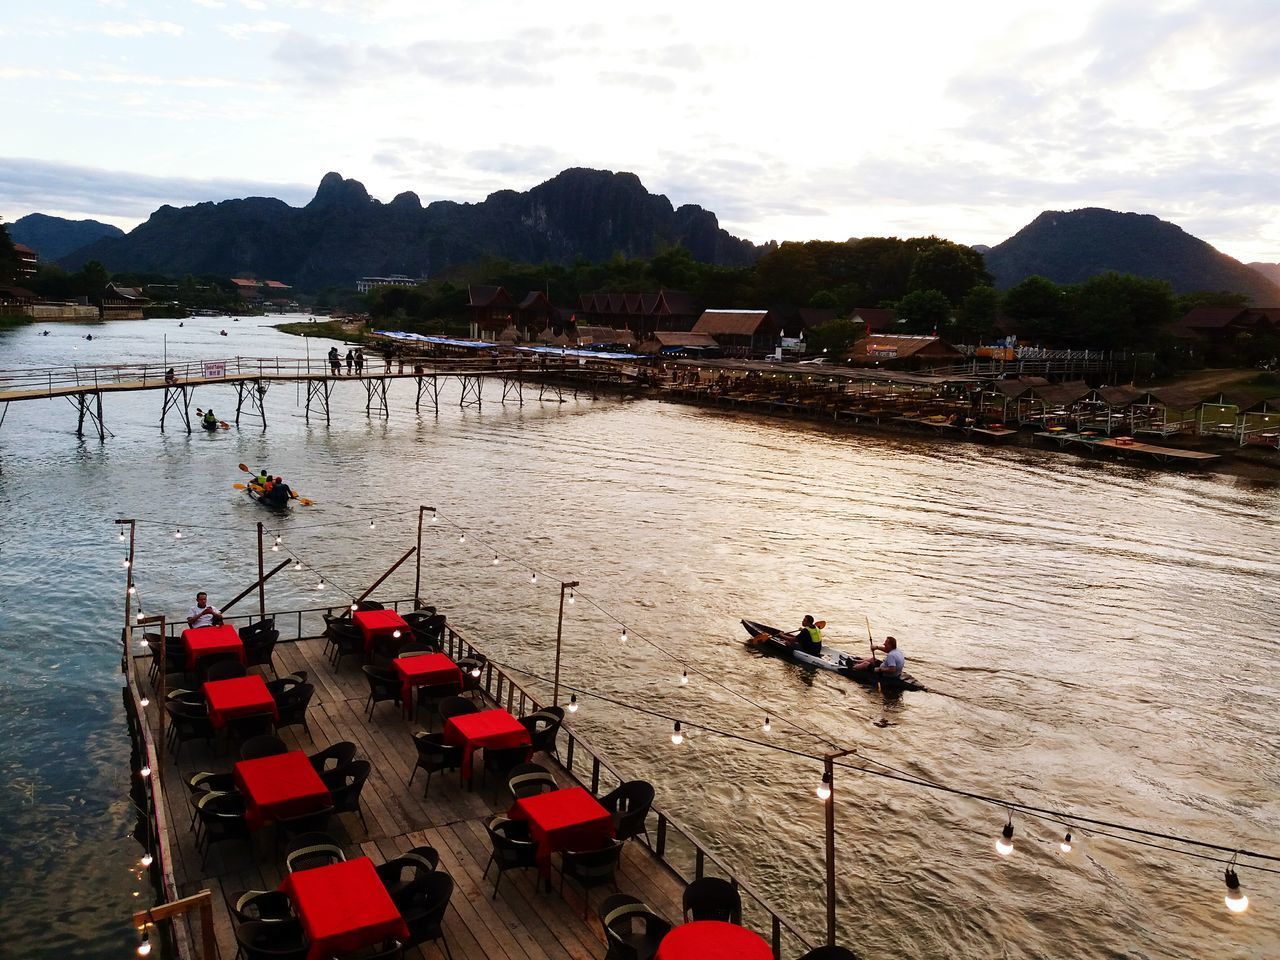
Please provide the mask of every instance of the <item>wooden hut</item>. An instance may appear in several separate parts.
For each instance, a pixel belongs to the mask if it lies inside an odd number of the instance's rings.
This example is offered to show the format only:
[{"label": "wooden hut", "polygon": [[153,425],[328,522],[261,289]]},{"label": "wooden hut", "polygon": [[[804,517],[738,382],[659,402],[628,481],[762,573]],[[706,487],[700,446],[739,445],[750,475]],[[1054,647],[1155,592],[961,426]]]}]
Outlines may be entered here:
[{"label": "wooden hut", "polygon": [[874,366],[895,369],[919,369],[958,363],[964,359],[963,354],[954,346],[935,336],[917,336],[884,334],[865,337],[857,341],[847,357],[850,363],[863,366]]},{"label": "wooden hut", "polygon": [[769,310],[747,309],[718,309],[705,311],[694,325],[692,332],[710,335],[721,348],[726,355],[746,357],[770,352],[777,344],[780,334],[780,325],[777,315]]},{"label": "wooden hut", "polygon": [[514,301],[505,289],[500,286],[470,285],[468,288],[469,300],[468,306],[471,312],[471,324],[470,335],[472,339],[495,339],[505,327],[514,322]]},{"label": "wooden hut", "polygon": [[1240,445],[1265,446],[1280,449],[1280,396],[1259,400],[1240,409],[1237,432],[1237,438]]}]

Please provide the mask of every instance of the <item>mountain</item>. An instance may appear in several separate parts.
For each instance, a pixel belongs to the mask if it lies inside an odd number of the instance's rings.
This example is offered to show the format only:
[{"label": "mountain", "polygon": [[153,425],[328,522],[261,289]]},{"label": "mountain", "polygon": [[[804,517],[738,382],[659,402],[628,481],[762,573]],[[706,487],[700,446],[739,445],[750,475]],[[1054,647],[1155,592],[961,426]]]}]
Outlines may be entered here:
[{"label": "mountain", "polygon": [[1251,262],[1246,265],[1261,274],[1272,282],[1276,284],[1280,285],[1280,263]]},{"label": "mountain", "polygon": [[363,184],[334,173],[325,174],[312,201],[298,209],[272,198],[235,199],[180,208],[164,205],[126,236],[102,239],[65,259],[73,269],[94,258],[113,271],[152,271],[170,274],[250,275],[282,280],[307,291],[331,285],[350,286],[360,276],[435,275],[448,268],[493,256],[524,262],[569,262],[578,257],[600,262],[619,252],[628,256],[651,256],[667,245],[682,244],[699,261],[734,266],[750,264],[760,253],[754,245],[722,230],[714,214],[693,204],[674,208],[666,196],[650,194],[635,174],[573,168],[525,192],[499,191],[477,204],[437,201],[423,208],[416,193],[403,192],[386,205],[370,197]]},{"label": "mountain", "polygon": [[7,227],[14,242],[25,244],[35,250],[42,261],[57,260],[88,244],[104,238],[121,237],[125,234],[120,228],[91,219],[73,220],[36,213],[32,213],[15,221]]},{"label": "mountain", "polygon": [[1243,294],[1262,304],[1280,303],[1280,286],[1169,222],[1148,214],[1122,213],[1097,207],[1070,211],[1046,211],[1021,230],[986,253],[986,265],[1001,289],[1010,287],[1035,274],[1060,283],[1077,283],[1103,272],[1114,271],[1167,280],[1177,293],[1199,290],[1226,290]]}]

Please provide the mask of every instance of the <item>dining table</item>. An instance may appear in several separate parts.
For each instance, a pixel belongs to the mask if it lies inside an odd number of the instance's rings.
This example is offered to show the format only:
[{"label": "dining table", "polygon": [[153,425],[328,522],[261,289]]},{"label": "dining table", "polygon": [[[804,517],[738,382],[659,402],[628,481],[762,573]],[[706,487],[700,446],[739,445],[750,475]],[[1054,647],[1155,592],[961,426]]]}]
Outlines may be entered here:
[{"label": "dining table", "polygon": [[255,829],[277,819],[299,816],[318,811],[332,804],[332,795],[304,752],[298,750],[237,762],[234,767],[235,781],[246,801],[246,821],[251,829]]},{"label": "dining table", "polygon": [[357,610],[352,615],[354,624],[359,628],[362,634],[366,656],[371,656],[374,642],[380,636],[390,636],[397,639],[411,637],[411,628],[401,615],[393,610]]},{"label": "dining table", "polygon": [[403,941],[409,937],[409,928],[368,857],[358,858],[289,874],[279,888],[289,896],[309,943],[307,960],[326,960],[377,945],[392,937]]},{"label": "dining table", "polygon": [[654,960],[773,960],[773,952],[769,943],[757,934],[739,925],[722,921],[702,920],[678,925],[663,937],[654,956]]},{"label": "dining table", "polygon": [[262,677],[256,673],[248,676],[205,682],[203,690],[209,710],[210,721],[215,729],[224,729],[230,719],[263,714],[269,715],[275,720],[279,720],[278,707]]},{"label": "dining table", "polygon": [[243,642],[235,628],[231,625],[223,624],[197,628],[190,628],[183,631],[181,637],[186,657],[186,667],[188,671],[194,671],[200,659],[211,654],[222,653],[234,653],[243,664],[246,658]]},{"label": "dining table", "polygon": [[506,709],[496,708],[450,717],[445,721],[443,736],[445,744],[462,748],[460,775],[464,783],[472,779],[472,761],[475,750],[480,748],[499,749],[511,749],[532,744],[530,732]]},{"label": "dining table", "polygon": [[597,850],[616,835],[612,815],[582,786],[573,786],[515,800],[508,814],[511,819],[526,821],[529,825],[530,837],[537,846],[536,856],[540,871],[549,877],[551,854],[573,850]]},{"label": "dining table", "polygon": [[463,685],[463,677],[461,669],[450,657],[443,653],[436,652],[396,658],[393,662],[393,666],[401,681],[401,698],[406,718],[412,715],[412,689],[419,686],[455,686],[457,692],[461,692]]}]

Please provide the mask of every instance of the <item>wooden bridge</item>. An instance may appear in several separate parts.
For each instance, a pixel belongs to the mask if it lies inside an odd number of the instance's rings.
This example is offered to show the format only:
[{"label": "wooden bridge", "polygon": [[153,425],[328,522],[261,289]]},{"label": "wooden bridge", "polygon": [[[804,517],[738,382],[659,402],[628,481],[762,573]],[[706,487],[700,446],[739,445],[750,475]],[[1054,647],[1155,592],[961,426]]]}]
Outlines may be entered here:
[{"label": "wooden bridge", "polygon": [[106,394],[157,390],[162,396],[159,424],[163,432],[170,412],[177,416],[188,433],[192,432],[191,409],[196,388],[229,384],[236,390],[235,423],[239,426],[242,415],[258,418],[266,428],[265,396],[272,383],[306,384],[306,419],[314,410],[328,425],[331,417],[330,398],[338,384],[359,383],[366,392],[366,413],[389,417],[388,393],[392,381],[405,380],[415,384],[415,411],[427,400],[435,413],[439,413],[443,384],[454,379],[460,384],[459,407],[482,407],[483,382],[487,379],[501,382],[501,403],[524,403],[528,390],[540,401],[564,402],[571,396],[624,392],[635,380],[634,368],[615,362],[570,363],[560,357],[533,362],[518,358],[398,358],[392,363],[371,366],[358,375],[335,374],[324,359],[235,357],[223,359],[156,364],[78,365],[0,371],[0,426],[11,403],[63,397],[77,410],[76,435],[83,437],[86,419],[104,440],[110,433],[105,424],[103,399]]}]

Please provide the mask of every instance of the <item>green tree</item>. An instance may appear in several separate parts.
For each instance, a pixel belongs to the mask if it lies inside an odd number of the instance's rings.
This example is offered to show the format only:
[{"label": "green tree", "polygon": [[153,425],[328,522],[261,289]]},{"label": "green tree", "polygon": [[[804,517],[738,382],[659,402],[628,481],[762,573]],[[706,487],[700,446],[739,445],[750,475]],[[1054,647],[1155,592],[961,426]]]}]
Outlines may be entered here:
[{"label": "green tree", "polygon": [[775,251],[766,254],[755,264],[756,293],[762,303],[806,303],[812,295],[822,284],[817,262],[810,244],[785,242]]},{"label": "green tree", "polygon": [[967,293],[976,286],[984,285],[989,286],[994,282],[991,275],[987,272],[982,254],[969,247],[939,239],[920,250],[914,258],[908,280],[908,286],[910,291],[936,290],[944,294],[953,305],[959,305]]},{"label": "green tree", "polygon": [[1024,338],[1057,340],[1068,334],[1069,318],[1072,312],[1073,288],[1059,285],[1043,277],[1033,275],[1007,291],[1004,296],[1002,306],[1005,314],[1017,322],[1017,334]]},{"label": "green tree", "polygon": [[1075,299],[1075,322],[1065,338],[1082,346],[1094,349],[1111,349],[1130,348],[1153,343],[1173,317],[1174,301],[1171,286],[1165,281],[1111,272],[1090,278],[1078,286]]},{"label": "green tree", "polygon": [[977,345],[991,336],[995,330],[995,323],[1000,307],[1000,294],[990,285],[980,285],[972,288],[960,303],[956,316],[957,322],[956,328],[953,332],[957,340],[965,343]]},{"label": "green tree", "polygon": [[92,260],[86,263],[77,276],[83,294],[93,300],[100,300],[112,277],[100,261]]},{"label": "green tree", "polygon": [[806,349],[809,354],[825,355],[831,358],[842,357],[864,333],[862,326],[847,318],[839,318],[812,328],[806,332]]},{"label": "green tree", "polygon": [[901,321],[904,332],[915,334],[929,334],[936,330],[941,335],[947,335],[951,313],[951,305],[946,296],[937,290],[920,290],[907,293],[895,306],[895,316]]},{"label": "green tree", "polygon": [[0,282],[9,283],[16,278],[19,266],[19,261],[14,244],[5,225],[0,221]]},{"label": "green tree", "polygon": [[1249,299],[1246,295],[1234,293],[1227,291],[1210,291],[1204,290],[1185,293],[1176,296],[1174,302],[1174,311],[1175,317],[1181,317],[1194,308],[1202,306],[1227,306],[1244,307],[1248,305]]}]

